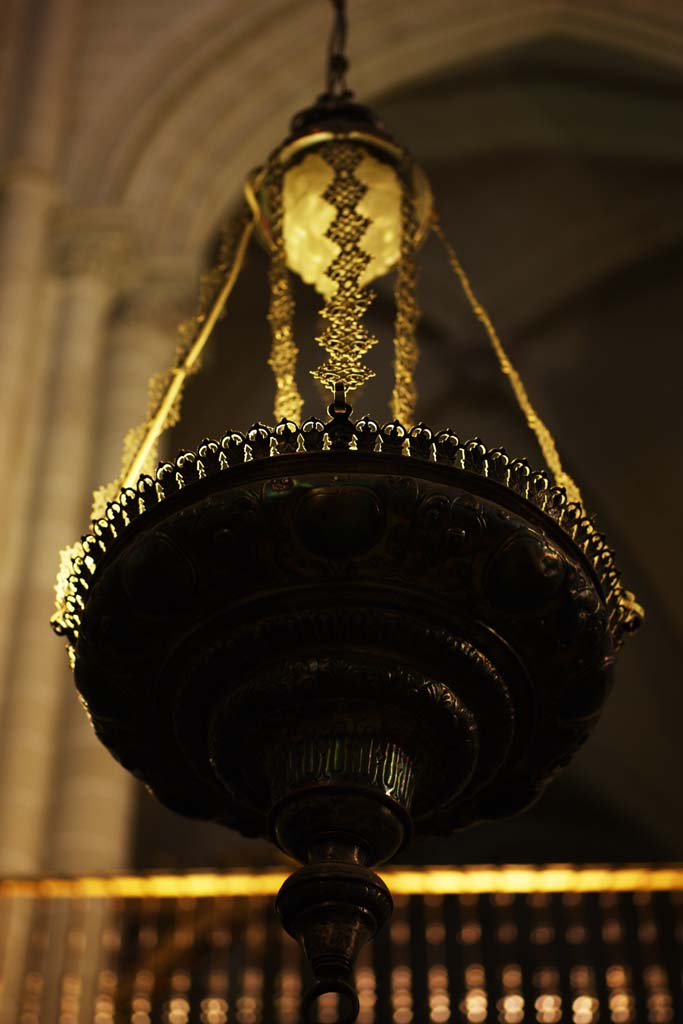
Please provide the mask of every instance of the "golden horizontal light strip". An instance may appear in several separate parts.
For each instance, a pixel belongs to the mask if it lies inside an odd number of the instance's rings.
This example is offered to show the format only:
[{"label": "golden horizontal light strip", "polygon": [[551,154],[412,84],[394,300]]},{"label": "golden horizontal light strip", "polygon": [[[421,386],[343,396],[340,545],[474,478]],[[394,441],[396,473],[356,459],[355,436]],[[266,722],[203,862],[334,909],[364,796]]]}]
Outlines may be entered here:
[{"label": "golden horizontal light strip", "polygon": [[[393,868],[381,873],[393,893],[411,895],[508,893],[518,894],[580,892],[683,891],[683,865],[582,866],[560,865],[538,867],[515,865],[462,868],[433,867],[421,868]],[[289,874],[279,868],[260,872],[237,871],[221,873],[170,874],[27,878],[0,880],[0,898],[185,898],[275,895]]]}]

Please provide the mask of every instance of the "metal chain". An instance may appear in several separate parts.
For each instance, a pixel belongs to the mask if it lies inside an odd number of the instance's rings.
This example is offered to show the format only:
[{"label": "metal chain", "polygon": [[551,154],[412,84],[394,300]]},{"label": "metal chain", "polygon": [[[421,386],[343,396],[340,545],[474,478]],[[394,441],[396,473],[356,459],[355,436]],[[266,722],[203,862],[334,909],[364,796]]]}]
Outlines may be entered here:
[{"label": "metal chain", "polygon": [[420,314],[416,296],[417,272],[416,245],[417,219],[413,186],[413,162],[406,156],[400,169],[399,176],[401,188],[401,250],[395,278],[394,291],[396,312],[394,342],[394,372],[395,380],[391,403],[392,416],[409,428],[413,423],[417,396],[414,375],[419,353],[416,337],[416,330]]},{"label": "metal chain", "polygon": [[275,422],[285,419],[299,421],[303,404],[296,380],[296,369],[299,351],[293,332],[294,303],[289,272],[287,268],[283,232],[282,183],[283,175],[280,161],[274,160],[268,170],[265,186],[273,246],[269,270],[270,302],[268,317],[272,336],[271,350],[268,363],[275,377],[276,391],[274,406]]},{"label": "metal chain", "polygon": [[140,473],[155,471],[158,441],[162,434],[178,420],[183,390],[187,378],[199,369],[201,355],[217,321],[224,313],[226,303],[239,275],[254,225],[252,212],[245,205],[223,228],[218,259],[215,266],[203,276],[200,285],[197,309],[194,316],[179,326],[179,341],[175,361],[171,368],[153,376],[148,385],[148,409],[145,421],[129,431],[124,440],[121,476],[117,480],[103,486],[94,492],[91,518],[96,521],[103,515],[107,502],[113,500],[122,488],[135,486]]},{"label": "metal chain", "polygon": [[[505,350],[487,311],[476,297],[468,278],[453,247],[445,235],[437,214],[432,212],[432,229],[444,246],[452,269],[459,280],[472,311],[485,328],[502,372],[507,376],[516,399],[529,427],[535,435],[547,465],[553,474],[557,485],[564,488],[569,502],[577,503],[585,512],[585,507],[579,488],[569,474],[563,469],[555,441],[549,429],[535,411],[519,374],[511,362]],[[633,593],[627,590],[618,582],[615,589],[625,629],[634,629],[633,623],[637,623],[644,618],[645,612]],[[586,516],[585,523],[588,539],[584,545],[584,551],[597,533],[593,524]]]},{"label": "metal chain", "polygon": [[459,280],[472,311],[484,327],[503,374],[508,378],[510,385],[528,426],[535,436],[547,465],[553,474],[557,485],[564,487],[569,501],[584,505],[579,488],[569,474],[563,469],[555,441],[550,430],[537,413],[530,400],[521,377],[509,358],[487,311],[475,295],[466,272],[462,266],[454,248],[447,238],[440,223],[438,216],[434,211],[432,222],[433,231],[442,243],[447,254],[451,268]]},{"label": "metal chain", "polygon": [[326,96],[338,98],[351,96],[347,86],[346,79],[349,63],[345,53],[348,30],[345,0],[332,0],[334,11],[334,20],[329,42],[328,51],[326,83]]},{"label": "metal chain", "polygon": [[292,294],[290,277],[284,259],[274,256],[271,261],[269,270],[270,304],[268,319],[271,327],[272,343],[268,364],[273,372],[276,383],[276,393],[274,405],[274,415],[276,423],[283,419],[299,421],[303,404],[296,380],[296,368],[299,350],[293,335],[293,324],[294,300]]}]

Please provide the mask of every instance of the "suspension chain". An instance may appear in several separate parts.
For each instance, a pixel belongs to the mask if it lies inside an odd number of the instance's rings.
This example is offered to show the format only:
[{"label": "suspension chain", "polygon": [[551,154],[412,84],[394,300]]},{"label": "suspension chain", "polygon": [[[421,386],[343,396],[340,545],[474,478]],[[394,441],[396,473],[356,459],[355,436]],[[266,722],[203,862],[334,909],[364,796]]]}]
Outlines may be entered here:
[{"label": "suspension chain", "polygon": [[294,303],[289,272],[287,268],[283,232],[282,184],[283,174],[279,161],[275,160],[269,166],[265,184],[273,245],[269,269],[270,302],[268,316],[272,338],[271,349],[268,363],[275,377],[276,391],[274,406],[275,422],[286,419],[298,422],[300,418],[303,402],[296,380],[296,372],[299,350],[294,338],[293,320],[294,314]]},{"label": "suspension chain", "polygon": [[414,374],[419,355],[416,332],[420,314],[416,296],[417,272],[416,246],[417,220],[413,182],[413,169],[411,160],[406,157],[400,169],[401,197],[401,250],[395,278],[394,293],[396,311],[394,341],[394,386],[391,403],[392,416],[408,428],[413,425],[417,395]]},{"label": "suspension chain", "polygon": [[346,80],[349,63],[345,52],[348,30],[348,26],[345,0],[332,0],[332,5],[334,9],[334,21],[329,40],[327,66],[326,85],[326,97],[331,98],[346,98],[350,96]]},{"label": "suspension chain", "polygon": [[531,403],[524,384],[506,352],[488,313],[475,294],[465,271],[454,248],[447,238],[435,211],[433,215],[432,228],[444,247],[452,270],[459,280],[464,293],[474,315],[483,325],[499,364],[501,372],[507,377],[519,407],[530,430],[534,433],[546,463],[553,475],[558,486],[564,487],[569,501],[584,505],[579,488],[571,477],[563,468],[554,437]]},{"label": "suspension chain", "polygon": [[217,321],[223,315],[227,300],[238,278],[253,229],[253,214],[245,207],[224,227],[217,264],[202,278],[196,314],[191,319],[180,325],[178,347],[175,361],[171,368],[150,378],[147,417],[143,423],[131,429],[124,440],[121,477],[117,480],[98,489],[93,496],[92,519],[97,520],[103,515],[107,502],[113,500],[122,488],[135,486],[141,472],[153,472],[156,467],[158,441],[162,434],[178,420],[183,390],[187,378],[199,369],[201,355]]}]

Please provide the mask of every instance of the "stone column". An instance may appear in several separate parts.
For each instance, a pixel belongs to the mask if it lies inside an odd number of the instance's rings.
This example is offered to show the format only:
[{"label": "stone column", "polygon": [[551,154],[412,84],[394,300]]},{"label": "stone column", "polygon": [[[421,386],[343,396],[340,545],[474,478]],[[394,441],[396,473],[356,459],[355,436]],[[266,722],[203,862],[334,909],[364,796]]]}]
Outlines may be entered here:
[{"label": "stone column", "polygon": [[47,356],[45,312],[47,297],[46,241],[49,219],[59,197],[57,171],[64,144],[64,125],[71,93],[71,82],[79,36],[81,0],[53,0],[45,4],[14,4],[3,11],[0,45],[3,51],[5,94],[3,108],[4,147],[0,167],[0,337],[3,341],[0,380],[0,463],[3,475],[3,498],[0,508],[0,698],[7,675],[6,659],[14,627],[15,594],[26,550],[24,525],[30,500],[37,447],[35,443],[47,394],[43,373]]},{"label": "stone column", "polygon": [[[64,665],[64,698],[59,736],[60,753],[56,764],[51,834],[52,838],[43,869],[71,874],[116,871],[128,866],[135,783],[97,740],[75,694],[71,673]],[[175,352],[178,322],[187,314],[192,294],[186,274],[148,277],[126,301],[112,326],[102,374],[101,415],[96,445],[93,487],[116,478],[120,468],[122,441],[128,429],[145,419],[148,377],[170,365]]]},{"label": "stone column", "polygon": [[[13,423],[12,413],[21,401],[19,383],[30,362],[27,328],[31,310],[35,308],[35,283],[44,264],[44,243],[47,213],[55,198],[55,170],[62,148],[65,117],[70,96],[70,83],[78,37],[81,0],[52,0],[51,4],[40,5],[24,31],[22,63],[31,70],[13,96],[14,123],[6,127],[10,139],[8,163],[1,169],[2,201],[0,221],[0,313],[2,317],[4,370],[0,384],[0,411],[9,426]],[[2,435],[4,445],[17,440],[15,431]]]},{"label": "stone column", "polygon": [[49,411],[41,439],[39,470],[35,482],[29,525],[30,556],[24,566],[16,598],[16,625],[12,639],[11,684],[6,697],[0,741],[0,874],[34,873],[42,869],[47,811],[53,789],[53,774],[60,706],[64,690],[64,651],[50,638],[48,622],[54,606],[54,583],[58,551],[81,535],[87,515],[87,496],[106,324],[113,297],[120,291],[129,249],[128,236],[110,216],[96,214],[63,219],[57,231],[56,249],[63,278],[60,322],[51,377]]}]

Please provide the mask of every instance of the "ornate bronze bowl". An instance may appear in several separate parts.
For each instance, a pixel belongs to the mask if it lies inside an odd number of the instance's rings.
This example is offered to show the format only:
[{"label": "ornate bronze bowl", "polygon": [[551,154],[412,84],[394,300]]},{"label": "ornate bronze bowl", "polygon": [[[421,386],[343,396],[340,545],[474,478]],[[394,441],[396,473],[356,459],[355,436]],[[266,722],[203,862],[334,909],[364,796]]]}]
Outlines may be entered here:
[{"label": "ornate bronze bowl", "polygon": [[582,510],[541,474],[476,440],[461,444],[452,432],[350,419],[350,406],[330,407],[331,420],[263,426],[203,443],[122,495],[84,544],[86,557],[72,581],[71,612],[64,629],[75,650],[76,682],[100,740],[169,807],[185,815],[220,822],[248,836],[266,836],[306,866],[285,884],[278,901],[284,924],[304,945],[320,984],[309,994],[306,1013],[320,991],[337,990],[349,996],[345,1020],[354,1018],[356,998],[346,983],[356,951],[390,913],[390,894],[370,868],[392,857],[415,832],[446,834],[480,820],[512,815],[531,803],[589,735],[604,703],[622,633],[635,627],[608,548]]}]

